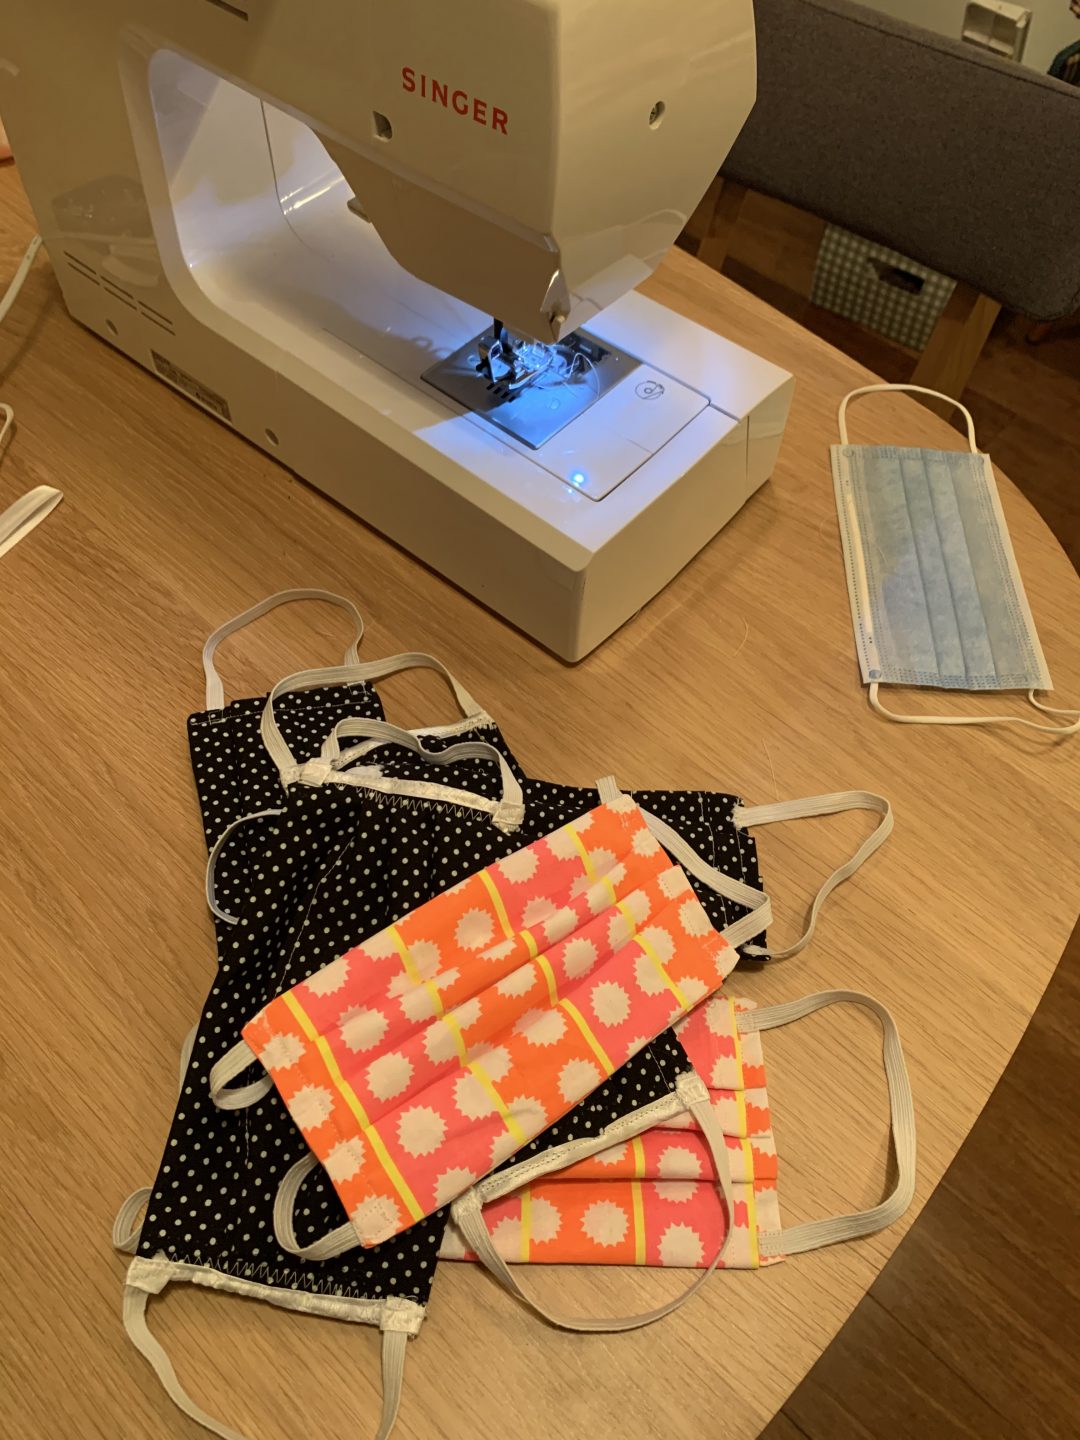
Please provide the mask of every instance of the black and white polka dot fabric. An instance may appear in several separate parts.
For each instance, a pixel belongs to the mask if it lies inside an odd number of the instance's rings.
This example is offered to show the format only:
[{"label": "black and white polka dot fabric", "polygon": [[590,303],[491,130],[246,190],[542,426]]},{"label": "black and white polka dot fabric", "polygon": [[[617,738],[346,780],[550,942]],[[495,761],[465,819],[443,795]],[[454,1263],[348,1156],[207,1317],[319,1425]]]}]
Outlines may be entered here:
[{"label": "black and white polka dot fabric", "polygon": [[[454,880],[520,848],[520,839],[497,829],[488,813],[344,786],[282,790],[275,771],[276,795],[260,788],[257,803],[265,809],[284,805],[284,812],[237,829],[220,856],[218,894],[242,917],[238,926],[219,925],[219,969],[198,1028],[193,1055],[147,1212],[129,1284],[149,1284],[162,1264],[178,1279],[177,1265],[214,1270],[219,1288],[250,1291],[248,1281],[273,1300],[281,1290],[304,1295],[306,1308],[341,1314],[352,1300],[363,1302],[350,1317],[379,1321],[381,1303],[392,1296],[425,1305],[443,1226],[442,1217],[386,1246],[320,1263],[306,1263],[279,1250],[273,1232],[273,1201],[280,1178],[307,1148],[275,1093],[248,1110],[218,1110],[211,1102],[205,1080],[213,1064],[236,1040],[243,1024],[270,999],[452,884]],[[220,724],[194,718],[192,756],[210,838],[230,823],[236,767],[243,763]],[[296,1227],[304,1244],[338,1223],[341,1208],[331,1187],[312,1178]],[[299,705],[290,717],[303,738],[293,751],[315,750],[340,713],[337,698],[321,722]],[[476,793],[492,787],[489,775],[473,776]],[[360,698],[370,716],[378,700],[362,691]],[[237,711],[237,734],[247,729],[246,713]],[[284,709],[279,724],[289,733]],[[256,771],[267,778],[260,756]]]},{"label": "black and white polka dot fabric", "polygon": [[[236,1040],[244,1023],[268,1001],[460,879],[573,820],[597,803],[596,790],[524,781],[526,824],[511,835],[496,829],[489,815],[407,795],[390,795],[344,786],[272,791],[260,757],[258,805],[284,801],[285,811],[238,830],[221,855],[219,891],[242,918],[238,927],[220,926],[220,969],[199,1026],[194,1053],[144,1227],[138,1256],[213,1268],[222,1274],[277,1288],[377,1301],[391,1294],[426,1304],[444,1216],[410,1230],[407,1242],[315,1264],[284,1254],[273,1239],[273,1202],[281,1177],[307,1149],[275,1092],[249,1110],[217,1110],[204,1087],[210,1067]],[[731,827],[732,797],[660,793],[635,795],[722,869],[734,859],[738,878],[757,883],[754,844]],[[562,1123],[559,1139],[540,1136],[536,1149],[591,1131],[672,1087],[673,1073],[647,1050]],[[192,755],[211,838],[229,821],[239,793],[240,748],[220,742],[224,726],[195,716]],[[281,709],[281,727],[297,732],[296,754],[318,748],[317,727],[349,705],[378,710],[377,696],[364,690]],[[317,1172],[304,1187],[297,1228],[302,1246],[340,1223],[343,1213],[329,1181]],[[470,759],[439,771],[439,781],[492,799],[499,787],[498,769],[489,762]],[[373,756],[387,777],[431,781],[432,769],[400,747],[383,746]],[[484,738],[513,760],[496,726],[426,738],[427,747],[438,750],[463,738]],[[743,912],[695,881],[702,902],[721,929]],[[665,1053],[690,1069],[677,1040],[669,1036]],[[245,732],[249,712],[235,711],[237,733]]]},{"label": "black and white polka dot fabric", "polygon": [[[222,851],[216,874],[218,898],[240,924],[218,924],[219,962],[127,1282],[135,1290],[154,1294],[172,1280],[191,1280],[306,1311],[415,1332],[428,1300],[448,1212],[442,1210],[382,1246],[315,1263],[282,1251],[274,1234],[274,1201],[283,1176],[306,1154],[306,1146],[275,1091],[248,1109],[217,1109],[206,1085],[210,1069],[236,1041],[245,1022],[271,999],[464,877],[560,827],[597,804],[597,791],[527,780],[494,723],[485,717],[424,735],[424,747],[437,752],[466,738],[487,741],[500,751],[522,783],[526,818],[520,830],[505,834],[486,812],[416,794],[384,794],[361,785],[283,786],[259,736],[262,701],[237,701],[226,710],[192,717],[189,726],[192,762],[209,845],[245,813],[280,810],[235,830]],[[599,1132],[618,1119],[674,1091],[676,1079],[692,1067],[670,1031],[647,1048],[516,1158]],[[731,821],[734,797],[701,793],[642,792],[634,798],[667,822],[712,865],[751,885],[759,884],[755,846]],[[344,717],[380,718],[383,709],[373,688],[357,684],[283,695],[274,707],[279,725],[298,761],[316,755],[328,732]],[[430,789],[433,782],[491,801],[499,796],[500,772],[492,761],[466,760],[435,769],[401,746],[385,744],[363,758],[363,767],[376,762],[386,780]],[[318,1168],[303,1187],[295,1218],[298,1243],[306,1247],[346,1219],[328,1177]],[[690,877],[713,922],[723,930],[746,911]]]},{"label": "black and white polka dot fabric", "polygon": [[[224,708],[192,714],[187,725],[192,768],[208,851],[212,849],[229,827],[244,817],[282,805],[281,778],[262,741],[259,728],[266,702],[266,696],[234,701]],[[294,692],[282,697],[275,707],[278,723],[294,754],[301,760],[316,758],[328,732],[341,720],[355,716],[382,720],[383,708],[376,690],[364,683]],[[262,844],[258,822],[237,830],[215,869],[217,895],[223,909],[242,903],[247,894],[247,876]],[[218,946],[230,929],[218,923]]]}]

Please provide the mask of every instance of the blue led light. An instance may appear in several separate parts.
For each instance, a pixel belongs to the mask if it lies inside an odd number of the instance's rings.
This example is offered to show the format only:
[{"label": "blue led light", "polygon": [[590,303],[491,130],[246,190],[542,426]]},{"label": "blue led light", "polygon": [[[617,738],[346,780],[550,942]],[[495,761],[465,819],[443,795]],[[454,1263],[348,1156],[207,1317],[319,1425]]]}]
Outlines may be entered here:
[{"label": "blue led light", "polygon": [[584,484],[587,478],[583,471],[574,471],[569,478],[571,483],[576,486],[580,486]]}]

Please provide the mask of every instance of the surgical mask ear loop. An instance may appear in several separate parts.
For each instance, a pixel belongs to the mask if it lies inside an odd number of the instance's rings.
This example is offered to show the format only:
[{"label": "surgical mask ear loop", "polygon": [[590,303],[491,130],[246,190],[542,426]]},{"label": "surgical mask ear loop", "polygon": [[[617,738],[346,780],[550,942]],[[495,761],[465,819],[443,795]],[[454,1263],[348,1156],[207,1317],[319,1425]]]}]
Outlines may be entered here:
[{"label": "surgical mask ear loop", "polygon": [[[906,715],[891,711],[880,702],[880,683],[872,681],[869,686],[869,702],[873,710],[887,719],[901,724],[914,725],[973,726],[1017,725],[1064,738],[1080,733],[1080,710],[1051,707],[1037,699],[1037,692],[1033,689],[1028,692],[1029,704],[1044,714],[1076,718],[1072,724],[1062,726],[1042,724],[1024,717],[1003,715],[974,717],[931,715]],[[838,426],[841,446],[850,445],[847,423],[847,409],[851,401],[869,394],[895,392],[927,395],[955,406],[965,417],[970,452],[979,455],[974,419],[970,411],[960,402],[941,392],[911,384],[880,384],[859,388],[849,393],[839,405]]]},{"label": "surgical mask ear loop", "polygon": [[839,407],[838,424],[841,445],[850,444],[847,426],[847,410],[851,401],[869,394],[894,392],[901,393],[922,394],[954,406],[962,413],[965,419],[970,450],[972,454],[979,454],[976,438],[975,423],[971,412],[959,401],[940,392],[920,386],[908,384],[887,384],[883,383],[856,389],[845,396]]}]

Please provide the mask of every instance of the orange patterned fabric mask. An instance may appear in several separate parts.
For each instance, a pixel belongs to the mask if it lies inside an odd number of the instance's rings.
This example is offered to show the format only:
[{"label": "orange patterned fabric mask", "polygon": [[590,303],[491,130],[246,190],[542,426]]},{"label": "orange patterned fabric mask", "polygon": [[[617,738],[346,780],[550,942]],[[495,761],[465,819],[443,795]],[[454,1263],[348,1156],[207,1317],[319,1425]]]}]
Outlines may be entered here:
[{"label": "orange patterned fabric mask", "polygon": [[[626,1265],[702,1269],[712,1266],[719,1252],[721,1268],[754,1269],[776,1263],[785,1256],[872,1232],[896,1220],[910,1202],[914,1184],[914,1121],[905,1069],[892,1017],[874,1000],[848,992],[834,992],[791,1005],[758,1010],[752,1002],[716,996],[676,1026],[677,1035],[698,1074],[708,1079],[712,1112],[723,1129],[730,1171],[733,1224],[719,1189],[712,1149],[692,1117],[669,1118],[627,1143],[603,1149],[555,1173],[493,1197],[483,1206],[482,1219],[491,1245],[502,1262]],[[895,1193],[875,1210],[783,1231],[777,1195],[777,1154],[772,1132],[760,1033],[834,1003],[854,1003],[871,1009],[882,1020],[899,1175]],[[439,1254],[444,1259],[484,1259],[455,1222],[450,1223]],[[481,1189],[495,1190],[499,1177],[494,1176]]]},{"label": "orange patterned fabric mask", "polygon": [[[634,801],[618,795],[558,831],[465,880],[267,1005],[244,1029],[245,1043],[266,1068],[318,1161],[324,1165],[351,1220],[351,1233],[327,1238],[326,1255],[351,1244],[376,1245],[455,1199],[561,1117],[648,1043],[720,986],[737,959],[735,926],[726,938],[715,931],[682,869],[669,860]],[[287,1179],[281,1199],[283,1239],[287,1240],[296,1187]],[[762,922],[753,916],[739,923],[750,935]]]}]

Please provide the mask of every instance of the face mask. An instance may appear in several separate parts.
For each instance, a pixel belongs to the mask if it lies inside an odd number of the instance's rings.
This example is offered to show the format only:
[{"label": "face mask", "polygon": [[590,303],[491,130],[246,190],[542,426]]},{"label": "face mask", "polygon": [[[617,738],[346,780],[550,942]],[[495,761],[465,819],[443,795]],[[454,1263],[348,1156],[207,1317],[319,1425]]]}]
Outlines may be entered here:
[{"label": "face mask", "polygon": [[[667,1118],[633,1139],[605,1149],[484,1206],[483,1219],[499,1256],[510,1262],[586,1264],[593,1263],[702,1267],[722,1248],[722,1268],[755,1268],[761,1261],[756,1245],[759,1228],[767,1232],[779,1230],[776,1147],[772,1134],[760,1035],[756,1031],[738,1032],[737,1012],[755,1008],[751,1002],[715,996],[677,1024],[675,1031],[696,1072],[708,1083],[711,1107],[725,1137],[735,1219],[728,1235],[727,1212],[716,1191],[718,1176],[711,1149],[693,1114]],[[449,1226],[440,1251],[441,1260],[475,1259],[455,1225]]]},{"label": "face mask", "polygon": [[[524,1172],[552,1170],[654,1124],[661,1124],[689,1111],[697,1116],[703,1108],[707,1119],[698,1118],[714,1156],[713,1169],[722,1187],[727,1183],[726,1145],[709,1107],[700,1103],[708,1095],[675,1038],[664,1037],[664,1045],[654,1045],[625,1065],[594,1099],[579,1101],[565,1119],[555,1122],[515,1160],[506,1162],[499,1174],[503,1184],[512,1165]],[[857,792],[745,811],[738,817],[745,824],[767,823],[792,817],[834,813],[848,808],[867,808],[882,815],[882,823],[850,863],[831,876],[814,905],[807,935],[793,949],[800,948],[810,934],[823,897],[865,859],[889,833],[892,812],[882,798]],[[292,1216],[304,1179],[318,1162],[310,1157],[286,1177],[275,1207],[275,1234],[281,1248],[308,1258],[339,1253],[340,1247],[355,1245],[358,1237],[350,1225],[308,1246],[299,1245],[292,1233]],[[703,882],[737,895],[741,901],[761,901],[760,891],[744,893],[738,882],[711,871],[673,829],[651,815],[648,822],[651,832]],[[600,1320],[555,1315],[539,1306],[532,1306],[554,1323],[573,1329],[618,1330],[650,1323],[668,1313],[692,1294],[696,1286],[670,1304],[644,1315]],[[470,1190],[455,1201],[452,1213],[465,1234],[480,1220]],[[520,1295],[514,1282],[491,1254],[484,1259],[507,1287]],[[529,801],[536,790],[545,797],[554,787],[526,784]],[[747,934],[764,923],[763,913],[750,918]],[[667,1049],[673,1049],[674,1068],[665,1072]],[[656,1099],[656,1066],[661,1067],[661,1093]],[[727,939],[737,944],[743,927],[730,932]],[[716,1162],[718,1135],[722,1162]],[[245,1062],[243,1052],[233,1064]]]},{"label": "face mask", "polygon": [[[735,1184],[776,1179],[776,1150],[772,1133],[760,1035],[755,1031],[740,1033],[737,1027],[738,1012],[756,1008],[752,1002],[715,996],[678,1022],[674,1031],[693,1068],[706,1081],[714,1114],[726,1137],[732,1179]],[[602,1151],[558,1172],[557,1181],[595,1180],[714,1181],[713,1161],[693,1115],[673,1116],[645,1132],[632,1143]]]},{"label": "face mask", "polygon": [[[378,1244],[447,1203],[561,1117],[721,982],[737,959],[729,942],[714,930],[682,870],[669,861],[636,804],[621,796],[463,882],[274,1001],[243,1030],[249,1050],[229,1055],[210,1082],[214,1094],[255,1054],[266,1067],[309,1145],[330,1174],[362,1245]],[[741,929],[762,926],[754,916]]]},{"label": "face mask", "polygon": [[[490,813],[444,801],[427,756],[384,739],[359,767],[372,779],[398,780],[381,791],[295,785],[285,799],[279,774],[292,775],[318,752],[316,739],[342,712],[379,704],[368,682],[387,670],[383,661],[366,669],[310,672],[278,687],[261,723],[274,749],[267,784],[247,791],[261,808],[294,807],[234,833],[220,854],[218,891],[230,910],[245,913],[243,926],[218,925],[219,951],[226,966],[208,1002],[196,1065],[202,1075],[227,1044],[230,1018],[236,1014],[234,1036],[260,986],[272,997],[285,980],[309,974],[376,926],[380,909],[387,922],[474,869],[478,859],[508,854],[522,843],[490,824]],[[276,1178],[304,1146],[283,1106],[271,1095],[244,1120],[200,1102],[192,1074],[171,1137],[192,1162],[191,1145],[199,1141],[199,1196],[178,1209],[175,1182],[185,1176],[166,1155],[125,1302],[130,1331],[181,1408],[217,1433],[227,1433],[185,1396],[141,1317],[146,1297],[173,1281],[189,1281],[347,1320],[383,1324],[387,1355],[384,1430],[396,1409],[401,1357],[396,1345],[417,1328],[433,1277],[433,1260],[446,1221],[440,1216],[413,1228],[400,1256],[392,1245],[315,1262],[304,1256],[333,1220],[338,1200],[322,1169],[308,1180],[296,1241],[282,1254],[272,1221]],[[755,844],[747,826],[784,815],[742,810],[734,797],[706,792],[642,792],[640,798],[673,838],[663,840],[684,867],[716,928],[726,929],[761,902]],[[520,1153],[529,1164],[548,1151],[592,1142],[650,1106],[656,1120],[685,1113],[676,1091],[689,1083],[691,1067],[678,1040],[669,1031]],[[192,718],[192,754],[210,842],[244,810],[245,784],[222,790],[222,774],[249,775],[267,758],[257,736],[262,701],[237,701],[220,714]],[[526,832],[539,837],[596,805],[596,792],[529,780]],[[426,752],[481,735],[499,747],[515,776],[522,774],[493,721],[466,698],[460,724],[420,732]],[[458,792],[489,800],[498,796],[500,777],[489,761],[453,760],[440,771]],[[212,1154],[244,1148],[251,1124],[265,1137],[241,1168],[213,1175]],[[285,844],[291,861],[253,888],[261,860]],[[821,804],[799,804],[790,814],[833,813],[837,796]],[[247,1217],[220,1235],[214,1210]],[[891,818],[881,801],[870,805],[886,818],[873,840],[885,838]],[[336,877],[333,893],[317,879],[330,863]],[[271,916],[280,923],[280,945],[269,949]],[[828,882],[852,872],[849,864]]]},{"label": "face mask", "polygon": [[[689,1129],[676,1128],[672,1119],[485,1205],[482,1217],[498,1256],[512,1264],[630,1264],[699,1270],[721,1249],[723,1270],[750,1269],[776,1262],[760,1254],[760,1231],[774,1233],[780,1229],[775,1150],[759,1033],[737,1031],[737,1015],[754,1004],[715,995],[674,1027],[698,1074],[708,1081],[708,1097],[725,1139],[732,1191],[732,1222],[716,1188],[716,1163],[694,1115],[683,1116]],[[450,1224],[439,1252],[440,1260],[477,1260],[456,1225]]]},{"label": "face mask", "polygon": [[[172,1283],[191,1283],[383,1330],[384,1408],[380,1437],[389,1433],[399,1402],[405,1341],[421,1327],[446,1219],[445,1211],[413,1227],[406,1240],[317,1260],[309,1254],[341,1211],[331,1183],[322,1169],[308,1180],[296,1235],[287,1252],[278,1247],[274,1213],[278,1183],[307,1149],[276,1093],[243,1111],[219,1110],[208,1101],[204,1077],[252,1012],[252,997],[268,999],[343,953],[356,938],[390,923],[482,865],[520,848],[521,840],[492,823],[504,797],[503,771],[490,762],[449,753],[466,736],[500,736],[490,717],[478,712],[449,727],[423,733],[424,744],[442,747],[440,768],[419,754],[415,736],[384,727],[375,767],[365,762],[346,779],[323,764],[283,792],[278,778],[275,812],[233,832],[219,854],[218,874],[247,834],[256,837],[227,895],[240,923],[219,925],[221,963],[198,1030],[198,1044],[140,1234],[124,1235],[137,1250],[125,1289],[125,1326],[175,1402],[196,1422],[232,1440],[236,1433],[211,1418],[185,1393],[145,1321],[146,1300]],[[566,1133],[595,1133],[640,1105],[672,1098],[689,1067],[678,1043],[665,1035],[567,1116]],[[294,776],[312,753],[309,731],[297,721],[304,694],[335,700],[337,687],[354,686],[377,702],[365,683],[406,663],[398,660],[333,671],[310,672],[276,688],[271,717],[276,772]],[[579,795],[596,805],[597,793],[543,785],[536,808],[540,834],[583,813]],[[732,797],[692,795],[679,802],[677,819],[691,832],[715,809],[730,814]],[[764,898],[754,887],[720,876],[734,914],[742,915]],[[745,833],[734,850],[745,872],[756,874],[753,843]],[[244,768],[242,746],[212,760]],[[717,827],[718,844],[728,845],[729,824]],[[435,774],[454,779],[448,788],[435,783]],[[207,772],[206,794],[214,793],[215,777]],[[697,863],[707,885],[713,871]],[[532,1146],[555,1143],[547,1133]],[[440,670],[427,656],[412,659]],[[207,830],[217,834],[223,813]],[[195,770],[208,763],[202,751]]]},{"label": "face mask", "polygon": [[1012,716],[906,716],[891,712],[880,703],[879,686],[889,684],[973,691],[1028,690],[1032,705],[1050,715],[1076,715],[1080,712],[1054,709],[1036,700],[1035,690],[1050,691],[1052,685],[1005,523],[989,456],[978,452],[972,415],[956,401],[967,422],[969,453],[850,445],[846,415],[849,401],[864,394],[898,390],[935,395],[916,386],[882,385],[858,389],[844,399],[839,412],[840,444],[832,449],[834,482],[857,651],[872,707],[888,718],[911,724],[981,725],[1015,723],[1061,735],[1077,733],[1080,722],[1062,728]]},{"label": "face mask", "polygon": [[[659,1127],[626,1144],[602,1150],[588,1160],[508,1192],[495,1176],[481,1185],[483,1223],[489,1243],[503,1263],[605,1264],[700,1269],[722,1248],[722,1268],[757,1269],[792,1255],[868,1234],[897,1221],[910,1204],[914,1192],[916,1155],[913,1107],[899,1037],[890,1014],[877,1001],[849,992],[830,992],[790,1005],[758,1009],[748,1002],[715,997],[677,1028],[700,1073],[740,1082],[711,1092],[712,1108],[723,1128],[730,1167],[732,1207],[729,1211],[711,1178],[711,1150],[694,1135]],[[840,1002],[867,1007],[881,1020],[898,1176],[893,1194],[875,1209],[783,1230],[777,1196],[777,1163],[764,1078],[760,1033]],[[479,1259],[475,1244],[452,1224],[439,1254],[444,1259]]]},{"label": "face mask", "polygon": [[[738,827],[802,816],[829,814],[852,808],[868,808],[883,816],[878,830],[866,841],[852,861],[835,872],[817,896],[805,936],[785,953],[793,953],[808,941],[825,896],[864,861],[890,832],[892,817],[886,801],[861,791],[751,809],[727,802],[728,826],[734,821],[733,840],[721,842],[733,852],[728,863],[745,868],[747,854],[754,856],[751,841]],[[698,892],[731,897],[745,917],[751,905],[759,910],[746,928],[737,921],[727,932],[734,943],[765,925],[762,893],[709,867],[671,826],[653,815],[648,816],[649,830],[694,877]],[[370,744],[341,753],[339,739],[365,735],[365,726],[340,725],[325,747],[321,765],[296,768],[289,752],[273,734],[273,711],[268,705],[264,733],[284,773],[302,773],[304,784],[319,785],[332,778],[344,783],[350,776],[334,767],[347,764],[355,753],[370,754]],[[230,1106],[245,1104],[268,1093],[269,1080],[256,1081],[235,1091],[230,1084],[251,1059],[250,1049],[241,1046],[227,1057],[214,1076],[218,1104]],[[347,1227],[310,1245],[298,1245],[288,1229],[290,1206],[278,1205],[275,1214],[275,1236],[284,1249],[313,1260],[358,1243]],[[568,805],[566,788],[526,782],[529,814],[535,807],[544,816],[551,814],[557,804]],[[680,797],[659,795],[649,797],[656,806],[671,809]],[[306,1162],[289,1181],[291,1196],[311,1167]],[[433,787],[429,783],[409,787],[410,793],[429,793]],[[645,1067],[634,1088],[639,1092],[651,1073]],[[701,796],[693,809],[695,821],[705,801],[718,798]],[[364,778],[362,784],[386,789],[383,782]],[[546,1134],[544,1145],[554,1144],[554,1125]]]},{"label": "face mask", "polygon": [[[345,653],[343,665],[359,665],[358,646],[364,631],[364,620],[354,604],[345,597],[321,590],[299,589],[276,593],[222,625],[207,638],[202,656],[206,687],[205,710],[189,716],[187,726],[190,760],[208,850],[252,810],[268,811],[280,795],[280,777],[261,740],[259,728],[266,697],[235,700],[226,705],[224,686],[214,660],[221,643],[280,606],[302,601],[318,601],[341,609],[354,624],[354,637]],[[350,687],[297,693],[281,720],[291,743],[304,756],[317,756],[328,725],[353,712],[380,719],[383,713],[377,693],[364,683]],[[113,1230],[114,1248],[133,1255],[138,1248],[143,1226],[134,1221],[152,1194],[149,1187],[142,1187],[126,1198],[117,1215]],[[225,900],[243,897],[250,868],[250,849],[236,845],[219,869],[218,887]],[[196,1027],[187,1036],[180,1054],[179,1079],[181,1095],[194,1048]],[[216,919],[219,958],[229,932],[222,921]]]},{"label": "face mask", "polygon": [[[252,990],[264,982],[257,964],[237,965],[237,928],[218,921],[219,971],[195,1045],[194,1031],[181,1062],[181,1097],[156,1185],[129,1198],[117,1218],[113,1243],[133,1255],[124,1304],[125,1328],[180,1408],[214,1433],[231,1437],[236,1433],[207,1416],[182,1390],[167,1358],[145,1325],[146,1300],[172,1282],[188,1282],[265,1300],[295,1310],[380,1326],[384,1333],[388,1424],[396,1407],[395,1371],[408,1335],[416,1332],[433,1278],[441,1226],[425,1237],[417,1232],[406,1252],[358,1252],[313,1265],[276,1250],[271,1226],[272,1194],[261,1208],[262,1185],[293,1131],[286,1115],[283,1127],[230,1116],[219,1113],[205,1098],[205,1073],[223,1048],[231,1014],[236,1028],[250,1012]],[[355,619],[358,639],[363,624],[351,603],[320,592],[288,592],[250,610],[212,636],[205,650],[208,710],[188,721],[192,763],[208,844],[216,843],[247,810],[281,807],[281,779],[260,738],[260,724],[266,698],[227,704],[213,662],[216,644],[277,604],[308,597],[339,604]],[[326,684],[298,689],[282,697],[275,711],[280,734],[299,763],[318,756],[329,727],[344,715],[382,715],[381,706],[369,680],[413,662],[443,671],[430,657],[406,657],[357,667],[352,646],[343,671],[324,672]],[[269,837],[272,817],[234,831],[217,868],[218,896],[238,909],[246,903]],[[303,902],[324,941],[333,945],[348,917],[322,911],[309,895]],[[491,717],[474,714],[431,735],[483,729]],[[315,1201],[316,1224],[326,1228],[323,1209],[333,1195]],[[285,963],[268,954],[272,975]],[[145,1204],[147,1221],[133,1223]],[[466,692],[451,684],[459,700]]]}]

